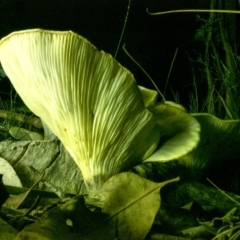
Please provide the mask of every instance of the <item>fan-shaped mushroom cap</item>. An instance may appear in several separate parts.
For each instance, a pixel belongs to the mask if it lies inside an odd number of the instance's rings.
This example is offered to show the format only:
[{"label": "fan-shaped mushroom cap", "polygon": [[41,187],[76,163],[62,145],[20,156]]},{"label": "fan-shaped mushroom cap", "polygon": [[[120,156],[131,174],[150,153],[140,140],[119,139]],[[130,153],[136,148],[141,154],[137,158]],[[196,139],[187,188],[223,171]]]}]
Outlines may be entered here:
[{"label": "fan-shaped mushroom cap", "polygon": [[110,177],[141,161],[153,152],[157,145],[159,137],[159,132],[152,113],[145,108],[138,88],[132,74],[113,59],[110,55],[98,50],[84,38],[70,31],[64,32],[34,29],[23,31],[15,32],[2,39],[0,43],[0,60],[5,71],[19,94],[27,106],[46,123],[53,132],[62,142],[82,171],[83,176],[89,190],[97,189]]}]

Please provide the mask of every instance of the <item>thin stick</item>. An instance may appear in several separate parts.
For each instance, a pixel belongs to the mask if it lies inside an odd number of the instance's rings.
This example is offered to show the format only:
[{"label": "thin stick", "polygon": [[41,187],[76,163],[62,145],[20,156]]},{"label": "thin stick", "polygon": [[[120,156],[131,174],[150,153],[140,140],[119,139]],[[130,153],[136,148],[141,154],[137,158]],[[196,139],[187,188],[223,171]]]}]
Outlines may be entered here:
[{"label": "thin stick", "polygon": [[129,13],[131,0],[128,1],[128,6],[126,15],[123,27],[120,38],[118,44],[118,45],[114,56],[115,60],[118,53],[120,45],[122,41],[123,36],[125,29]]},{"label": "thin stick", "polygon": [[222,190],[215,185],[211,180],[207,178],[207,182],[208,181],[219,191],[225,196],[231,200],[235,203],[240,206],[240,203],[238,202],[234,199],[228,195]]},{"label": "thin stick", "polygon": [[173,65],[175,61],[178,51],[178,48],[176,48],[173,59],[171,63],[171,64],[168,74],[165,86],[163,94],[164,96],[166,91],[167,86],[170,76],[170,75],[172,71]]},{"label": "thin stick", "polygon": [[177,10],[173,10],[160,12],[152,13],[147,10],[149,9],[146,9],[147,13],[151,15],[161,15],[175,13],[190,13],[188,12],[192,13],[197,12],[195,13],[202,12],[206,12],[211,13],[209,12],[221,13],[238,14],[240,14],[240,11],[234,10],[223,10],[217,9],[219,10],[202,9],[191,9]]},{"label": "thin stick", "polygon": [[42,123],[40,118],[28,116],[21,114],[8,111],[0,110],[0,118],[9,119],[21,122],[22,123],[26,123],[32,125],[37,128],[43,128]]},{"label": "thin stick", "polygon": [[139,67],[150,80],[154,86],[156,90],[157,90],[161,97],[162,97],[163,101],[166,101],[163,95],[160,90],[159,90],[157,86],[153,80],[145,70],[141,66],[128,52],[125,47],[125,43],[123,46],[124,53],[125,52],[132,61]]}]

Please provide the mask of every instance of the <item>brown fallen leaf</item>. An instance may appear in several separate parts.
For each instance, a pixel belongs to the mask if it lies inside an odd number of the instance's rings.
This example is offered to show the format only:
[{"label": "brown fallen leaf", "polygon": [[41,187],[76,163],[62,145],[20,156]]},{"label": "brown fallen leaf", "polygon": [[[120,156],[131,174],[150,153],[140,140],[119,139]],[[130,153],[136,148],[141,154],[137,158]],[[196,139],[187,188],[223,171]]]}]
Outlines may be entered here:
[{"label": "brown fallen leaf", "polygon": [[174,179],[160,183],[156,183],[145,179],[133,173],[125,172],[126,173],[121,173],[112,177],[105,183],[100,191],[99,195],[102,201],[103,201],[102,212],[110,215],[108,220],[114,223],[115,229],[115,239],[130,239],[135,240],[145,239],[152,225],[156,215],[160,207],[161,200],[159,192],[162,187],[169,183],[174,182],[179,180],[179,178]]},{"label": "brown fallen leaf", "polygon": [[15,239],[16,236],[18,232],[15,228],[10,225],[5,221],[1,218],[0,219],[0,239],[8,240],[12,240]]},{"label": "brown fallen leaf", "polygon": [[16,240],[24,240],[28,239],[41,240],[63,240],[70,239],[72,240],[77,239],[73,233],[72,234],[70,230],[66,223],[66,218],[63,212],[58,208],[54,208],[47,212],[36,222],[27,226],[17,235]]},{"label": "brown fallen leaf", "polygon": [[91,212],[85,205],[84,198],[81,196],[76,196],[60,207],[56,207],[51,209],[47,212],[40,218],[36,222],[25,227],[18,235],[16,239],[17,240],[33,239],[36,240],[64,240],[68,239],[73,240],[108,240],[113,239],[114,233],[111,232],[113,228],[109,222],[105,222],[101,228],[100,228],[92,234],[92,229],[94,229],[102,222],[106,219],[106,215],[99,212]]}]

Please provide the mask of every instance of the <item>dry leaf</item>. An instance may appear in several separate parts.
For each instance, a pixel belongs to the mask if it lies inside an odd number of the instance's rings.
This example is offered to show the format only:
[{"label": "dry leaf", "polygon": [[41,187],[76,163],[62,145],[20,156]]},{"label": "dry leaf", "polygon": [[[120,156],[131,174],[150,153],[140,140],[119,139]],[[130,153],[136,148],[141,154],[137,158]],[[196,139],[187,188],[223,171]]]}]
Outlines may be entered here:
[{"label": "dry leaf", "polygon": [[64,240],[69,239],[73,240],[75,239],[75,235],[71,232],[66,223],[66,219],[62,211],[58,208],[54,208],[44,214],[38,221],[25,227],[17,236],[16,240],[24,240],[28,239],[41,240]]},{"label": "dry leaf", "polygon": [[12,240],[15,239],[16,236],[18,232],[15,228],[10,225],[5,221],[1,218],[0,219],[0,239],[8,240]]},{"label": "dry leaf", "polygon": [[20,194],[16,196],[10,196],[6,201],[4,204],[4,207],[7,208],[14,209],[18,209],[28,196],[29,194],[32,190],[43,178],[44,174],[42,174],[37,181],[33,184],[31,188],[30,187],[27,191]]},{"label": "dry leaf", "polygon": [[144,239],[148,233],[152,225],[156,215],[160,207],[160,202],[161,200],[159,192],[162,187],[167,184],[179,180],[178,178],[161,183],[156,183],[145,179],[133,173],[126,172],[114,176],[105,183],[100,191],[99,195],[104,201],[102,212],[110,215],[110,220],[115,224],[115,239],[128,239],[137,240]]},{"label": "dry leaf", "polygon": [[13,186],[22,187],[22,186],[21,182],[14,169],[8,161],[3,158],[0,157],[0,174],[3,174],[3,179],[2,179],[4,184]]}]

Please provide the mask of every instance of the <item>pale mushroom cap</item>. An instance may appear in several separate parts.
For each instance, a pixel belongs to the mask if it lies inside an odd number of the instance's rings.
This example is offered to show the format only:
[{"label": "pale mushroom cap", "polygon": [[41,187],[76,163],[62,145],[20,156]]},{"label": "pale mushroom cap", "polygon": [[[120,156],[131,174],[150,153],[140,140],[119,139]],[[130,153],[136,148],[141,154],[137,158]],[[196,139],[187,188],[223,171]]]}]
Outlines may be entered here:
[{"label": "pale mushroom cap", "polygon": [[144,106],[140,93],[132,74],[113,59],[110,55],[98,50],[84,38],[70,31],[64,32],[35,29],[31,30],[15,32],[0,41],[0,60],[5,71],[19,94],[27,106],[46,123],[53,132],[62,142],[77,163],[89,188],[98,188],[111,176],[126,169],[131,165],[140,162],[146,153],[150,154],[156,147],[159,137],[159,132],[156,128],[153,116]]}]

